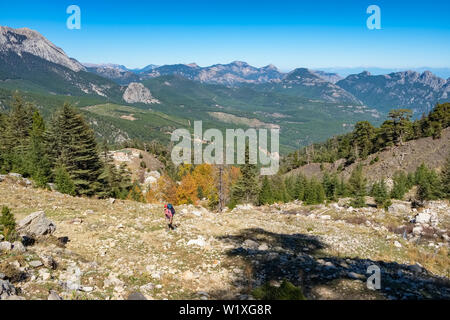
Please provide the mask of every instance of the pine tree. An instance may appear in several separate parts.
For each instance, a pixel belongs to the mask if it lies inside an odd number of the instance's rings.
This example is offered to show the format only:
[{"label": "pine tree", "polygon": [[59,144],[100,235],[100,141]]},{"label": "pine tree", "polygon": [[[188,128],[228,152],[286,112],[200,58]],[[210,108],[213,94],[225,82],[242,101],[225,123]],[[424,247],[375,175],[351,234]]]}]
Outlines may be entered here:
[{"label": "pine tree", "polygon": [[325,193],[327,199],[332,201],[336,201],[337,200],[338,192],[338,186],[339,182],[336,174],[331,175],[331,177],[328,173],[325,173],[322,179],[322,183]]},{"label": "pine tree", "polygon": [[245,164],[241,165],[240,169],[241,171],[241,175],[236,183],[232,186],[232,195],[231,197],[233,202],[238,203],[243,201],[247,203],[253,202],[259,193],[258,186],[259,185],[258,181],[257,166],[249,163],[249,151],[247,145],[245,153]]},{"label": "pine tree", "polygon": [[363,159],[366,159],[368,155],[372,152],[373,145],[373,141],[375,137],[375,128],[367,121],[361,121],[356,124],[353,132],[354,138],[353,140],[358,150],[358,156]]},{"label": "pine tree", "polygon": [[8,207],[4,206],[2,209],[2,214],[0,218],[0,225],[1,229],[0,230],[6,241],[10,241],[11,242],[15,240],[16,238],[16,224],[14,216]]},{"label": "pine tree", "polygon": [[47,138],[51,159],[54,166],[62,166],[66,169],[75,185],[75,190],[77,195],[81,195],[92,196],[103,189],[103,182],[99,178],[103,168],[97,150],[97,145],[95,140],[93,131],[88,126],[81,114],[67,104],[66,104],[52,117],[51,126]]},{"label": "pine tree", "polygon": [[323,203],[325,199],[325,192],[321,183],[319,182],[314,178],[311,179],[311,180],[306,183],[304,198],[305,204],[310,205]]},{"label": "pine tree", "polygon": [[416,170],[416,182],[418,186],[417,192],[416,196],[419,201],[434,200],[441,198],[443,195],[443,191],[442,193],[443,188],[441,183],[440,178],[435,171],[428,168],[423,164]]},{"label": "pine tree", "polygon": [[393,187],[391,191],[391,198],[395,199],[402,200],[404,196],[409,189],[408,187],[409,185],[408,178],[404,172],[400,171],[401,172],[396,172],[394,176],[393,181],[394,182]]},{"label": "pine tree", "polygon": [[272,189],[270,183],[270,182],[267,176],[266,175],[263,179],[262,186],[259,193],[258,201],[258,205],[274,204],[273,203],[273,196]]},{"label": "pine tree", "polygon": [[443,190],[443,195],[448,199],[450,199],[450,156],[448,156],[447,159],[445,166],[442,172],[441,177]]},{"label": "pine tree", "polygon": [[299,175],[296,180],[295,185],[295,199],[302,201],[304,200],[305,191],[306,185],[306,179],[303,175]]},{"label": "pine tree", "polygon": [[14,171],[22,174],[29,177],[27,162],[27,157],[30,145],[30,133],[32,129],[34,107],[32,104],[24,102],[22,98],[18,95],[13,96],[12,108],[8,118],[3,139],[4,147],[6,151],[4,154],[4,165],[6,171]]},{"label": "pine tree", "polygon": [[362,165],[358,165],[353,171],[351,175],[349,180],[349,184],[352,196],[351,205],[356,208],[363,207],[366,205],[365,201],[367,181],[363,174],[363,169]]},{"label": "pine tree", "polygon": [[8,120],[6,115],[1,113],[0,114],[0,173],[6,173],[6,166],[5,164],[7,160],[7,154],[9,150],[6,148],[5,139],[6,129]]},{"label": "pine tree", "polygon": [[341,178],[337,186],[336,193],[338,198],[341,197],[347,197],[349,194],[348,188],[343,178]]},{"label": "pine tree", "polygon": [[51,164],[48,158],[46,151],[44,136],[45,130],[45,126],[44,121],[38,111],[35,111],[33,115],[33,120],[32,127],[30,135],[30,144],[28,160],[29,167],[29,171],[33,179],[38,187],[46,187],[51,178]]},{"label": "pine tree", "polygon": [[55,170],[54,176],[55,176],[54,180],[57,190],[62,193],[74,196],[76,194],[75,185],[66,169],[61,165],[59,165]]},{"label": "pine tree", "polygon": [[374,184],[372,188],[371,194],[374,198],[375,202],[379,208],[381,207],[387,210],[387,209],[392,203],[389,196],[386,185],[384,180],[375,183]]}]

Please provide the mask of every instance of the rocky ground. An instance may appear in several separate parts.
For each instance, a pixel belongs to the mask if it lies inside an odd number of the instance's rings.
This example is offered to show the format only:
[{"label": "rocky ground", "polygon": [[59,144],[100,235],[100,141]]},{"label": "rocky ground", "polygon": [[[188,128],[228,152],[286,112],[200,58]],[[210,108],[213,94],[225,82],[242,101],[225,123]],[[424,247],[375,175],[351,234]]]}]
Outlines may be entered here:
[{"label": "rocky ground", "polygon": [[[301,288],[308,299],[450,299],[450,265],[449,246],[450,208],[448,202],[434,202],[419,210],[411,209],[409,202],[395,202],[388,213],[374,208],[357,209],[347,208],[344,203],[307,207],[297,203],[256,208],[249,205],[239,207],[230,212],[213,213],[201,207],[191,206],[176,207],[175,223],[179,226],[175,231],[168,231],[164,219],[162,205],[152,205],[121,201],[74,198],[54,192],[34,189],[24,183],[13,183],[6,181],[0,183],[0,204],[10,207],[18,222],[21,232],[31,235],[22,242],[0,242],[0,299],[126,299],[132,294],[141,293],[146,299],[252,299],[251,290],[268,281],[275,285],[285,278]],[[372,291],[367,288],[368,269],[372,264],[381,268],[381,289]]]}]

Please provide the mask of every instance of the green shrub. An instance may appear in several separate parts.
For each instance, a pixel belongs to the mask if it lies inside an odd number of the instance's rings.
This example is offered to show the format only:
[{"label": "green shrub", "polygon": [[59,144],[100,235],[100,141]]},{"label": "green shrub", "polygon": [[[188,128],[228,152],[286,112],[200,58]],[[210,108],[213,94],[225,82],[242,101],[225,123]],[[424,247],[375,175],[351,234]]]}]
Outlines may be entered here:
[{"label": "green shrub", "polygon": [[10,242],[15,240],[17,235],[16,234],[16,224],[14,216],[8,207],[4,206],[2,209],[2,214],[0,218],[0,226],[1,234],[4,236],[5,240],[10,241]]},{"label": "green shrub", "polygon": [[58,191],[62,193],[71,195],[75,195],[76,190],[75,185],[69,174],[66,169],[62,166],[59,166],[55,171],[55,184]]},{"label": "green shrub", "polygon": [[290,282],[284,279],[282,283],[279,287],[271,286],[270,283],[267,283],[262,286],[257,288],[252,291],[252,295],[255,299],[262,300],[306,300],[300,288],[295,286]]}]

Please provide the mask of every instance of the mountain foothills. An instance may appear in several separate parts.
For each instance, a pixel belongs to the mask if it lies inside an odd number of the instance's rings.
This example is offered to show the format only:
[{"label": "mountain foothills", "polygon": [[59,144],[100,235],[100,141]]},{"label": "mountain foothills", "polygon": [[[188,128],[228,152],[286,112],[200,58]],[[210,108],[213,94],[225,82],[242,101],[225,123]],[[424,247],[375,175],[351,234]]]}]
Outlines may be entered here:
[{"label": "mountain foothills", "polygon": [[426,71],[421,74],[413,71],[406,71],[383,75],[374,76],[367,72],[363,72],[356,75],[351,75],[344,79],[337,82],[337,85],[351,93],[361,100],[364,104],[369,105],[381,111],[388,111],[394,106],[411,109],[417,114],[430,112],[437,101],[448,101],[450,98],[450,81],[442,79],[434,75],[430,72]]}]

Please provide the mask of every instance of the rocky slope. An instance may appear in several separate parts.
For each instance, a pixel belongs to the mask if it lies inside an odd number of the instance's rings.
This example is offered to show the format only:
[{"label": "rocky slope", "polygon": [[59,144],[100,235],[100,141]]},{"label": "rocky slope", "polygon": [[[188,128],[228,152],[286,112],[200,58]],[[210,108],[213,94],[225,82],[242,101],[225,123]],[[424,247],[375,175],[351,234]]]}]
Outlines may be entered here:
[{"label": "rocky slope", "polygon": [[68,57],[63,50],[59,48],[37,32],[26,28],[20,29],[14,29],[7,27],[0,27],[0,87],[13,90],[30,91],[49,94],[74,95],[80,96],[87,95],[100,96],[106,98],[116,98],[121,96],[120,87],[111,81],[88,72],[84,66],[74,59]]},{"label": "rocky slope", "polygon": [[127,102],[128,103],[141,103],[148,104],[159,103],[158,99],[153,98],[151,93],[149,89],[145,87],[142,83],[136,83],[134,82],[129,84],[125,91],[123,95],[123,100]]},{"label": "rocky slope", "polygon": [[[0,297],[7,299],[126,299],[133,293],[138,292],[148,299],[251,299],[251,289],[269,281],[276,286],[284,278],[301,287],[307,299],[450,299],[448,242],[448,231],[450,226],[449,205],[445,202],[434,202],[418,212],[405,202],[395,202],[389,213],[372,208],[353,209],[340,204],[307,207],[297,203],[256,208],[248,205],[220,214],[210,212],[202,207],[188,206],[177,207],[176,223],[178,228],[171,232],[166,230],[162,205],[150,205],[131,202],[74,198],[54,192],[32,189],[13,177],[5,177],[0,185],[0,196],[3,205],[9,206],[19,222],[35,211],[36,224],[27,223],[26,226],[39,225],[47,234],[37,238],[35,243],[25,242],[26,246],[2,242],[0,256]],[[373,291],[366,287],[367,268],[376,264],[381,270],[381,289]]]},{"label": "rocky slope", "polygon": [[[431,168],[440,170],[444,165],[446,160],[449,155],[450,145],[450,127],[443,130],[441,138],[435,140],[430,137],[409,141],[400,146],[390,148],[384,151],[371,155],[366,160],[352,164],[344,168],[340,175],[346,179],[350,176],[352,172],[360,162],[366,167],[364,171],[369,183],[372,183],[381,179],[392,179],[395,173],[400,170],[408,173],[415,171],[417,167],[424,163]],[[320,163],[312,163],[293,170],[288,173],[289,175],[296,174],[302,174],[308,177],[318,177],[320,180],[324,172],[337,172],[338,168],[344,164],[346,160],[342,159],[332,164],[324,164],[322,171]],[[373,160],[378,157],[377,161]]]},{"label": "rocky slope", "polygon": [[85,67],[75,60],[68,57],[62,49],[56,46],[36,31],[26,28],[16,29],[0,26],[0,52],[3,53],[11,51],[20,56],[24,53],[28,53],[48,61],[65,67],[75,72],[82,71],[86,71]]},{"label": "rocky slope", "polygon": [[450,100],[450,81],[438,77],[427,71],[420,73],[411,71],[393,73],[386,75],[380,75],[376,76],[372,75],[368,72],[364,72],[355,75],[351,75],[337,83],[337,85],[349,92],[368,105],[384,111],[388,111],[395,108],[408,108],[414,110],[419,117],[423,113],[429,112],[434,106],[438,102],[442,103]]}]

